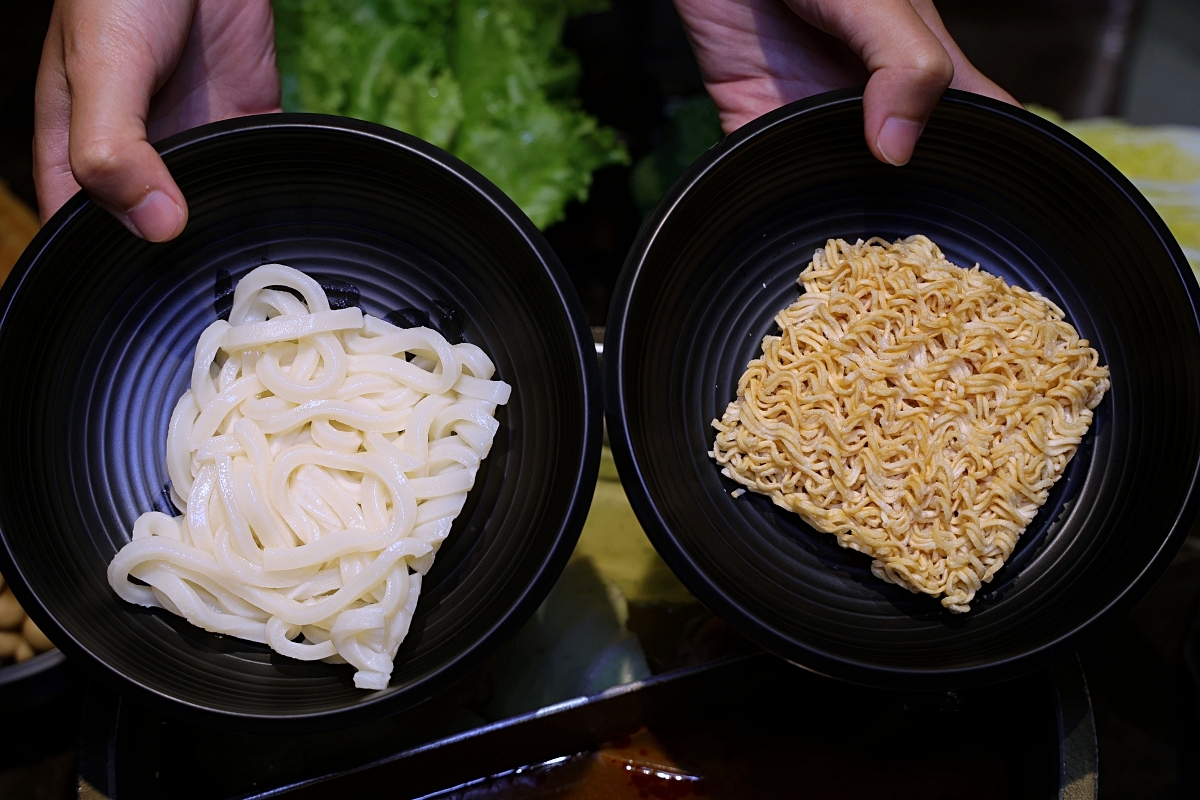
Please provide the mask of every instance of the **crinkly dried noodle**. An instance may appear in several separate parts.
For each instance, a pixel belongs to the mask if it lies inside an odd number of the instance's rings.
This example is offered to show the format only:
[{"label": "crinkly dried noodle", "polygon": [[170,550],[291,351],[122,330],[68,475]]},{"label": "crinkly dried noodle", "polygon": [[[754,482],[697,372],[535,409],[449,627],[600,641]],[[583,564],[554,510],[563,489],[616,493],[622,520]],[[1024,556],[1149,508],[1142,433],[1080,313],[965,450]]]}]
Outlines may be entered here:
[{"label": "crinkly dried noodle", "polygon": [[486,354],[472,343],[451,344],[430,328],[400,329],[353,308],[331,310],[323,288],[309,276],[283,265],[266,265],[249,272],[237,285],[229,322],[216,321],[199,336],[189,390],[180,399],[169,422],[167,468],[180,518],[153,511],[139,516],[131,538],[107,568],[110,584],[123,599],[143,606],[162,607],[203,628],[262,643],[291,658],[352,663],[358,688],[386,689],[398,647],[407,634],[426,572],[462,507],[498,428],[494,410],[509,399],[510,386],[492,378],[494,367]]},{"label": "crinkly dried noodle", "polygon": [[1108,370],[1052,302],[980,270],[957,268],[925,236],[895,242],[830,240],[799,277],[805,293],[776,317],[782,335],[765,337],[762,356],[752,361],[740,379],[737,398],[713,426],[718,430],[712,454],[729,478],[793,511],[818,530],[836,535],[842,546],[868,554],[876,577],[938,597],[950,611],[967,612],[974,595],[1002,566],[1077,449],[1109,384]]}]

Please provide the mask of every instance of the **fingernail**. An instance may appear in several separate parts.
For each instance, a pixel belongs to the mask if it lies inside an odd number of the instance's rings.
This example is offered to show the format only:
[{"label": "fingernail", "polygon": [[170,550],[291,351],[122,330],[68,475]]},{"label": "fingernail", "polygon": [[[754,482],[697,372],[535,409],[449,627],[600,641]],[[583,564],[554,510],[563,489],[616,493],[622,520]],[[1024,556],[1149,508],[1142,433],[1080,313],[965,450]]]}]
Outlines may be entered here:
[{"label": "fingernail", "polygon": [[889,117],[883,125],[877,139],[877,148],[887,162],[895,166],[899,166],[908,162],[912,154],[923,127],[920,123],[897,117]]},{"label": "fingernail", "polygon": [[168,196],[160,190],[153,190],[140,203],[129,211],[126,216],[128,226],[137,234],[148,241],[157,242],[165,241],[175,234],[182,225],[184,218],[183,210]]}]

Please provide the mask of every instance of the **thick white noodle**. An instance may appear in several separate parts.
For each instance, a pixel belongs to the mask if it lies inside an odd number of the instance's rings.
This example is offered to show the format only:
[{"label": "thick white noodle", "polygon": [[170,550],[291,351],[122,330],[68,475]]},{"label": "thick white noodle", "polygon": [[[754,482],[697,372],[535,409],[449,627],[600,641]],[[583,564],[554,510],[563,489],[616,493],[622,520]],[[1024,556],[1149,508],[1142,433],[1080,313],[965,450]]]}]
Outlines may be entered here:
[{"label": "thick white noodle", "polygon": [[166,609],[207,630],[264,643],[286,657],[353,664],[358,688],[386,689],[396,653],[409,628],[425,574],[463,505],[496,433],[495,409],[509,400],[510,385],[492,378],[494,365],[478,346],[452,345],[430,328],[401,329],[354,309],[331,310],[320,284],[293,268],[272,263],[253,270],[236,287],[230,322],[216,321],[199,336],[189,389],[179,400],[169,423],[166,462],[179,517],[148,511],[135,522],[132,539],[108,565],[109,582],[120,597],[135,604]]}]

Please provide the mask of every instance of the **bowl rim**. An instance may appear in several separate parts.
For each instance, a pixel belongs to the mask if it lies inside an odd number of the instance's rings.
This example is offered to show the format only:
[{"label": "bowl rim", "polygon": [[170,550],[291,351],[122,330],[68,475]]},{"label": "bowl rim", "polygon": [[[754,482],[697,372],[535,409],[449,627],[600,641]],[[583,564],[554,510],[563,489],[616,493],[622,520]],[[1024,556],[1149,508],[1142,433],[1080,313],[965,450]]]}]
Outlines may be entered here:
[{"label": "bowl rim", "polygon": [[67,656],[59,649],[55,647],[37,654],[25,661],[7,665],[0,668],[0,688],[10,688],[14,684],[44,673],[65,662]]},{"label": "bowl rim", "polygon": [[[668,221],[693,188],[728,159],[771,130],[822,110],[862,105],[863,86],[822,93],[788,104],[753,120],[715,144],[677,180],[643,224],[623,266],[612,297],[607,323],[603,389],[608,438],[621,480],[637,518],[663,559],[693,594],[711,610],[757,644],[804,669],[865,686],[941,690],[997,682],[1033,671],[1049,662],[1097,624],[1130,609],[1161,576],[1193,527],[1200,511],[1200,460],[1194,465],[1186,498],[1154,556],[1118,595],[1081,624],[1032,650],[970,666],[926,669],[891,667],[841,656],[781,634],[746,611],[722,589],[710,581],[677,539],[657,507],[633,449],[628,423],[625,369],[630,358],[625,347],[625,328],[629,321],[631,304],[647,257]],[[1130,180],[1092,148],[1057,125],[1022,108],[964,91],[948,89],[938,103],[1005,118],[1057,143],[1106,178],[1148,223],[1183,281],[1195,328],[1200,329],[1200,286],[1177,241],[1155,209]]]},{"label": "bowl rim", "polygon": [[[566,271],[548,241],[516,203],[478,171],[446,151],[409,134],[378,124],[341,116],[304,113],[271,113],[230,118],[189,129],[153,144],[169,166],[171,156],[198,145],[280,130],[315,130],[380,143],[427,162],[470,187],[520,236],[547,275],[569,322],[573,365],[581,383],[582,456],[575,467],[568,505],[553,542],[531,582],[490,628],[454,657],[405,688],[375,693],[350,706],[293,714],[240,713],[206,706],[159,691],[116,669],[78,642],[30,589],[4,532],[0,527],[0,569],[28,615],[50,636],[65,658],[81,664],[108,685],[172,717],[196,721],[219,728],[268,733],[294,733],[338,729],[404,710],[432,696],[467,674],[519,630],[542,602],[566,565],[583,526],[595,488],[601,453],[603,423],[599,368],[583,305]],[[64,204],[38,232],[0,288],[0,332],[25,281],[47,248],[61,236],[71,235],[74,221],[95,202],[82,189]]]}]

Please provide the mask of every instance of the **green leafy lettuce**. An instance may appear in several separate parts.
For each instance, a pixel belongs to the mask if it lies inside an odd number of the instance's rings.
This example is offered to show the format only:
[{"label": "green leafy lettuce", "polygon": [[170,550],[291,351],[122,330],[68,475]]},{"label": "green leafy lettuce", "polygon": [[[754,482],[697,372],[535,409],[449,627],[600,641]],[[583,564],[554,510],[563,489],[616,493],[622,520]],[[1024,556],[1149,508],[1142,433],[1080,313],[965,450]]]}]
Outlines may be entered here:
[{"label": "green leafy lettuce", "polygon": [[285,110],[338,114],[381,123],[411,133],[453,153],[497,184],[542,228],[562,218],[567,201],[586,199],[593,171],[607,164],[628,163],[628,154],[615,132],[580,110],[574,95],[580,68],[574,56],[559,43],[567,16],[604,10],[601,0],[274,0],[278,62],[283,82]]},{"label": "green leafy lettuce", "polygon": [[679,99],[668,104],[662,140],[655,149],[640,159],[631,172],[630,183],[636,204],[644,217],[649,215],[659,201],[694,161],[713,145],[721,140],[723,135],[716,106],[708,94]]}]

